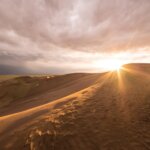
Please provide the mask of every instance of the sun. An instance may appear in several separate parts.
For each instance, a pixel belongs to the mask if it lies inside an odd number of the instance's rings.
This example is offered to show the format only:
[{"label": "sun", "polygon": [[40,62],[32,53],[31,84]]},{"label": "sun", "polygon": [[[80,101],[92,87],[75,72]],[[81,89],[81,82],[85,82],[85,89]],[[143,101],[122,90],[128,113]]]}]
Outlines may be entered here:
[{"label": "sun", "polygon": [[97,65],[101,66],[101,68],[102,68],[109,71],[116,71],[114,70],[118,71],[123,67],[121,66],[125,63],[121,62],[123,61],[119,59],[107,59],[109,60],[104,59],[106,60],[101,60]]},{"label": "sun", "polygon": [[118,70],[116,71],[120,70],[123,64],[121,60],[114,59],[116,60],[108,60],[108,61],[105,65],[104,63],[104,67],[106,67],[106,69],[113,71]]}]

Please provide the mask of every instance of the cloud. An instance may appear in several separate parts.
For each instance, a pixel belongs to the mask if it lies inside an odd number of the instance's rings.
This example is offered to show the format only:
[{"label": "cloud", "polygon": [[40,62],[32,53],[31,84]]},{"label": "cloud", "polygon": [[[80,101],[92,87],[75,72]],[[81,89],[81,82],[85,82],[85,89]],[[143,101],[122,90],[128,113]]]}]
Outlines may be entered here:
[{"label": "cloud", "polygon": [[[127,0],[123,1],[119,0],[67,0],[15,0],[1,0],[0,5],[0,64],[7,65],[12,64],[15,66],[19,61],[24,66],[28,67],[27,64],[31,63],[32,67],[38,64],[46,64],[52,67],[52,65],[61,70],[66,68],[57,66],[60,63],[67,67],[66,63],[71,64],[79,61],[83,66],[82,70],[86,65],[88,63],[87,56],[91,54],[90,58],[94,63],[94,59],[98,59],[95,53],[101,58],[100,56],[106,57],[104,54],[128,52],[129,51],[133,53],[140,50],[144,53],[149,53],[150,41],[150,0]],[[81,59],[77,53],[84,54]],[[70,71],[75,66],[69,67]],[[137,56],[133,60],[137,60]],[[147,47],[148,50],[144,51]]]},{"label": "cloud", "polygon": [[17,75],[15,74],[25,74],[28,73],[26,72],[31,73],[30,70],[25,68],[21,66],[17,66],[7,65],[0,64],[0,74],[2,75],[13,74]]}]

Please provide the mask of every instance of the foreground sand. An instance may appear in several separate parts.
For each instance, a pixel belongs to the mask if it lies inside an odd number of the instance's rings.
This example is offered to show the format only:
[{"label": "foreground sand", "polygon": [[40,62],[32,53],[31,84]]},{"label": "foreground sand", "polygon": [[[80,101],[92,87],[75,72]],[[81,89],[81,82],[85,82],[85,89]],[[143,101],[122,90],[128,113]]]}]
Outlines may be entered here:
[{"label": "foreground sand", "polygon": [[[103,74],[89,74],[83,77],[76,74],[73,75],[77,77],[77,79],[58,90],[57,89],[48,91],[41,95],[36,95],[37,101],[31,97],[29,101],[24,100],[22,104],[16,101],[16,109],[12,103],[5,108],[2,108],[0,120],[0,150],[6,149],[17,150],[50,150],[107,150],[146,150],[150,149],[150,74],[149,65],[143,65],[138,64],[126,66],[121,72],[111,72]],[[41,97],[44,102],[38,101]],[[49,99],[46,101],[43,99]]]}]

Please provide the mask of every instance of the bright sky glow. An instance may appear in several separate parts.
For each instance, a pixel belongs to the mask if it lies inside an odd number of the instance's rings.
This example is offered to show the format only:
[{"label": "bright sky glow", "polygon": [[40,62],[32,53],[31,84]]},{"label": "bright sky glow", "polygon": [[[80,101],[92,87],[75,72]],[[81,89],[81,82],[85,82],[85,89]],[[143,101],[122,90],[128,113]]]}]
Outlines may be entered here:
[{"label": "bright sky glow", "polygon": [[95,63],[96,66],[100,66],[99,67],[104,69],[105,70],[113,71],[114,70],[119,70],[123,64],[124,64],[122,60],[116,59],[110,59],[106,60],[108,59],[100,61],[99,61]]}]

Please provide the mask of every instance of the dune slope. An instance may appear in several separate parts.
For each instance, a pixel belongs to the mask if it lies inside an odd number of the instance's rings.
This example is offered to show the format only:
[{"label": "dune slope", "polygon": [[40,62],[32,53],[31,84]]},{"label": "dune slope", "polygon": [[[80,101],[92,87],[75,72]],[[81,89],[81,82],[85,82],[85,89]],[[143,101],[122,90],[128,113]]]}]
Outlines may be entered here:
[{"label": "dune slope", "polygon": [[[0,117],[0,149],[29,150],[46,150],[50,149],[55,150],[102,150],[146,150],[150,149],[150,93],[149,95],[150,87],[150,64],[131,64],[123,66],[121,71],[111,72],[99,75],[87,75],[85,80],[80,80],[80,83],[76,85],[77,81],[71,83],[73,89],[76,84],[75,89],[79,88],[79,89],[48,103],[27,109],[16,113]],[[71,86],[67,85],[66,88]],[[90,80],[90,82],[86,81]],[[82,84],[82,86],[78,85]],[[71,89],[69,88],[65,90]]]},{"label": "dune slope", "polygon": [[89,86],[95,82],[99,77],[99,74],[90,74],[78,73],[76,74],[70,74],[59,76],[48,76],[36,77],[24,76],[15,78],[11,80],[8,80],[4,82],[0,83],[0,116],[2,116],[18,112],[44,104],[54,100],[56,100],[63,97],[73,93],[81,90]]}]

